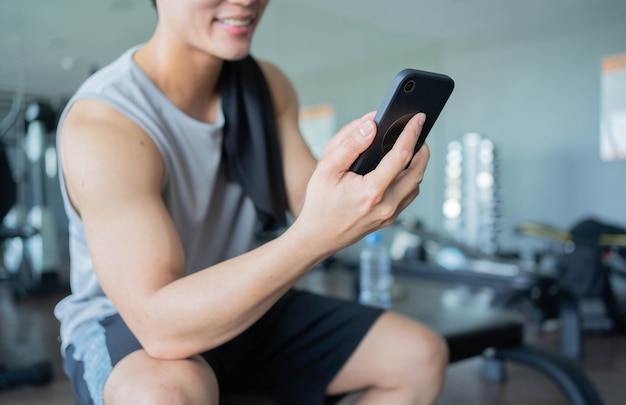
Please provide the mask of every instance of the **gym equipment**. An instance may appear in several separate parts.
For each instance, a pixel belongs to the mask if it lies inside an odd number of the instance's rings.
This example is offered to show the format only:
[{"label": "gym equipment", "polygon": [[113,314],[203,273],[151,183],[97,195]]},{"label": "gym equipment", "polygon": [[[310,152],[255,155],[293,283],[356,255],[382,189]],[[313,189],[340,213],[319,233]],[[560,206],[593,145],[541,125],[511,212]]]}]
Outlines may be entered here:
[{"label": "gym equipment", "polygon": [[[45,181],[46,175],[46,159],[51,157],[46,154],[47,144],[47,134],[56,128],[56,115],[52,108],[47,104],[39,102],[30,104],[25,111],[25,117],[27,124],[27,133],[24,141],[24,151],[31,165],[32,206],[29,211],[26,219],[29,226],[37,230],[37,234],[27,239],[27,247],[33,270],[34,279],[36,283],[41,283],[45,280],[55,282],[60,268],[60,257],[58,243],[58,232],[54,215],[47,205]],[[56,177],[56,172],[51,174]],[[53,165],[56,166],[56,159]]]},{"label": "gym equipment", "polygon": [[58,287],[58,278],[61,262],[57,224],[55,216],[47,203],[47,183],[56,183],[56,152],[48,135],[56,126],[56,113],[48,103],[34,102],[27,106],[22,115],[26,129],[23,138],[16,137],[16,145],[15,154],[24,160],[23,175],[17,185],[18,195],[9,213],[4,217],[3,223],[5,227],[21,231],[16,235],[6,239],[4,246],[4,268],[12,282],[15,297],[22,298],[33,294],[46,293]]},{"label": "gym equipment", "polygon": [[[53,375],[52,368],[52,364],[48,361],[43,361],[30,366],[16,369],[8,369],[0,365],[0,391],[12,387],[25,384],[42,384],[51,380]],[[16,184],[13,179],[4,145],[0,141],[0,188],[3,191],[0,200],[0,218],[4,217],[15,202],[16,198]],[[0,227],[0,243],[4,242],[6,239],[11,238],[22,240],[32,237],[34,233],[29,229],[10,228]],[[20,272],[17,274],[28,274],[25,272]],[[24,260],[22,263],[26,264],[28,260]]]},{"label": "gym equipment", "polygon": [[463,135],[462,140],[450,142],[447,147],[445,173],[445,181],[444,202],[442,207],[445,230],[466,245],[489,254],[493,254],[498,250],[497,239],[499,232],[499,210],[500,206],[499,195],[498,157],[494,142],[478,133],[468,133]]},{"label": "gym equipment", "polygon": [[[494,293],[490,308],[511,310],[523,304],[523,312],[531,318],[537,331],[547,319],[559,318],[560,322],[560,348],[563,355],[569,358],[582,358],[583,351],[580,316],[576,299],[569,292],[561,290],[553,277],[522,271],[515,274],[502,274],[502,272],[478,272],[468,268],[451,271],[438,265],[409,260],[393,262],[393,275],[417,278],[450,284],[492,289]],[[506,270],[512,268],[507,265]]]},{"label": "gym equipment", "polygon": [[626,229],[590,217],[577,222],[569,231],[539,223],[527,222],[520,225],[517,230],[518,234],[546,241],[547,247],[535,253],[537,262],[548,261],[553,265],[553,275],[562,290],[568,291],[576,301],[581,313],[581,329],[588,331],[626,331],[626,303],[614,292],[614,283],[617,278],[626,278]]},{"label": "gym equipment", "polygon": [[491,306],[497,308],[518,309],[531,318],[538,334],[547,319],[560,319],[561,354],[572,358],[582,358],[583,352],[581,322],[577,298],[567,290],[561,287],[555,275],[530,270],[521,265],[517,257],[503,257],[496,254],[489,254],[443,234],[425,229],[420,225],[400,223],[400,235],[411,232],[419,242],[394,258],[394,273],[407,276],[474,288],[489,289],[493,292]]},{"label": "gym equipment", "polygon": [[583,371],[573,362],[567,358],[547,350],[524,343],[523,332],[523,321],[515,314],[509,311],[499,311],[492,309],[477,312],[455,309],[427,312],[416,312],[410,314],[443,335],[448,343],[451,363],[477,356],[483,356],[486,360],[482,375],[488,380],[502,382],[506,377],[503,363],[507,361],[518,363],[540,372],[555,382],[573,405],[601,405],[603,401],[592,383]]}]

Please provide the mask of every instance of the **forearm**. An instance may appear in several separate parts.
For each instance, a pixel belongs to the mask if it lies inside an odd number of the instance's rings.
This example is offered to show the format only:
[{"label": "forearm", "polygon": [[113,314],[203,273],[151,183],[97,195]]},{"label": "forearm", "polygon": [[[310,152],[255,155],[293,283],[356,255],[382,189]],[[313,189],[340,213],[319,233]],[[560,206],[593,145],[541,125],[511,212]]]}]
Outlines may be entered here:
[{"label": "forearm", "polygon": [[250,252],[167,284],[148,296],[142,310],[144,318],[134,323],[137,336],[148,353],[157,358],[183,358],[215,347],[231,339],[249,327],[265,313],[303,274],[328,255],[329,251],[310,243],[305,236],[296,229],[289,229],[280,237]]}]

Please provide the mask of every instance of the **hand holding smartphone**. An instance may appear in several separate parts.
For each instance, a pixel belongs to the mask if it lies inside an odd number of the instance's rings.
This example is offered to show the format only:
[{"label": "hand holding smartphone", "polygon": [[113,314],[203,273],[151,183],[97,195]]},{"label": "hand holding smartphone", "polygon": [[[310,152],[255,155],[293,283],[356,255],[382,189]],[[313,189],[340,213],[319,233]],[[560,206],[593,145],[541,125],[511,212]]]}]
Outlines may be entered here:
[{"label": "hand holding smartphone", "polygon": [[377,134],[369,148],[360,155],[350,168],[351,171],[364,175],[375,169],[379,162],[392,147],[407,123],[415,115],[420,112],[425,112],[426,120],[415,148],[414,155],[420,149],[451,94],[454,87],[454,82],[449,76],[441,74],[411,69],[405,69],[397,74],[380,106],[374,119],[377,126]]}]

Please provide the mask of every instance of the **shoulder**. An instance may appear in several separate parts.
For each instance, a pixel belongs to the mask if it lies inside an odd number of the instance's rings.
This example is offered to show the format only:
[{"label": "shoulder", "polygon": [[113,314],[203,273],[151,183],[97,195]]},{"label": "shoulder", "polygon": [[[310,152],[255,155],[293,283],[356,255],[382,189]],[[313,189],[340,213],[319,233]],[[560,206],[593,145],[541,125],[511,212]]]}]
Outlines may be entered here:
[{"label": "shoulder", "polygon": [[78,212],[82,211],[84,202],[93,198],[105,200],[105,196],[118,194],[121,186],[128,190],[150,187],[158,191],[163,173],[163,163],[157,148],[143,129],[120,111],[100,100],[86,98],[77,100],[71,105],[58,131],[59,157],[70,199]]},{"label": "shoulder", "polygon": [[[155,121],[156,111],[148,99],[155,94],[149,93],[133,68],[132,55],[135,48],[131,48],[110,64],[95,73],[83,83],[66,107],[59,123],[58,132],[60,150],[70,150],[74,152],[81,152],[85,155],[95,154],[101,156],[106,152],[106,147],[117,153],[116,148],[125,149],[128,143],[153,143],[152,138],[146,131],[146,125]],[[75,160],[75,153],[65,158]],[[101,148],[99,152],[90,148]]]},{"label": "shoulder", "polygon": [[112,134],[127,133],[136,133],[143,132],[137,124],[125,114],[105,101],[94,98],[86,97],[82,97],[73,101],[68,108],[66,113],[59,128],[59,137],[74,137],[89,138],[91,134],[103,132]]},{"label": "shoulder", "polygon": [[149,135],[131,118],[112,105],[102,100],[91,98],[79,98],[70,105],[58,129],[59,145],[62,150],[71,150],[87,157],[96,157],[103,154],[107,151],[118,153],[116,149],[123,150],[130,144],[137,143],[143,144],[147,141],[151,143]]}]

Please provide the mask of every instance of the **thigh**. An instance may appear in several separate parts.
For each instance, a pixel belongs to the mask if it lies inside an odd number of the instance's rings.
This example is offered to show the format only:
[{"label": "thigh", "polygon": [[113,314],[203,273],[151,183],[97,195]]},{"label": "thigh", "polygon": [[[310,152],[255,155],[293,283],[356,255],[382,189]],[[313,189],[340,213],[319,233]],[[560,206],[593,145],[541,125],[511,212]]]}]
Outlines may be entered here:
[{"label": "thigh", "polygon": [[[221,388],[240,390],[261,391],[283,404],[323,404],[327,385],[336,375],[382,312],[378,309],[361,306],[353,302],[325,297],[292,289],[271,310],[247,331],[226,345],[211,352],[210,364],[216,364]],[[233,353],[247,353],[239,357],[240,361],[231,362],[238,356]],[[231,359],[226,369],[224,359]]]}]

